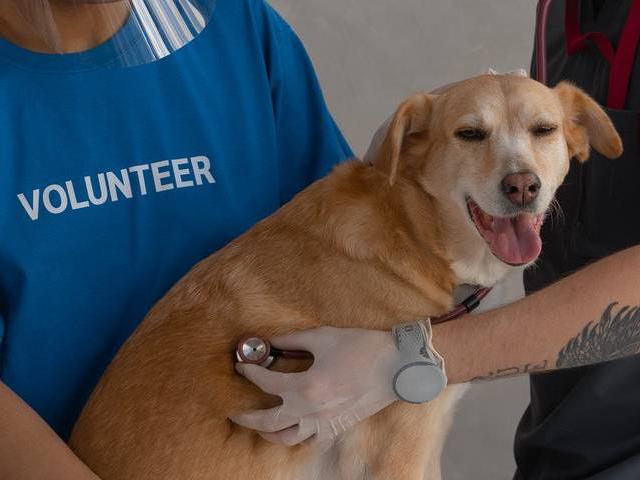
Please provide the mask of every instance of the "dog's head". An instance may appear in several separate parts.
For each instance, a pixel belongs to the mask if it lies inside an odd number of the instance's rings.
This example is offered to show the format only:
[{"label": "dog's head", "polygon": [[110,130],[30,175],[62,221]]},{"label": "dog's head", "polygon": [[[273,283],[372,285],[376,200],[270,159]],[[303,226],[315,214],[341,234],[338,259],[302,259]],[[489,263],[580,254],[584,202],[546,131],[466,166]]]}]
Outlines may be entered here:
[{"label": "dog's head", "polygon": [[[454,85],[440,95],[416,94],[404,101],[391,119],[377,164],[385,171],[391,184],[401,181],[414,181],[437,200],[446,230],[454,267],[461,279],[491,282],[505,272],[508,266],[528,265],[538,257],[541,249],[540,229],[555,193],[568,171],[570,159],[586,160],[591,146],[610,159],[622,153],[622,143],[609,118],[595,102],[577,87],[564,82],[551,89],[531,79],[508,75],[484,75]],[[483,279],[481,272],[493,272]]]}]

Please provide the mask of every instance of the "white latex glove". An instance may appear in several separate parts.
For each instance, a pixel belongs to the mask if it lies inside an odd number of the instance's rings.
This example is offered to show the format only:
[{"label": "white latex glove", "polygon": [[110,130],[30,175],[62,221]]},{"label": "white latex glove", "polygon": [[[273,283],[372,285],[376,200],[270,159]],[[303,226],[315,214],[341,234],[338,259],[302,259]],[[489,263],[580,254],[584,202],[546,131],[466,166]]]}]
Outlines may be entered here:
[{"label": "white latex glove", "polygon": [[231,418],[233,422],[258,432],[265,440],[290,446],[303,442],[310,444],[321,449],[329,447],[338,436],[359,422],[376,413],[398,399],[393,390],[393,378],[401,359],[391,332],[385,331],[322,327],[316,329],[298,332],[288,336],[272,339],[271,343],[278,348],[310,351],[314,356],[314,362],[308,371],[297,373],[278,373],[256,365],[237,363],[236,370],[267,393],[281,397],[282,405],[271,409],[249,411]]}]

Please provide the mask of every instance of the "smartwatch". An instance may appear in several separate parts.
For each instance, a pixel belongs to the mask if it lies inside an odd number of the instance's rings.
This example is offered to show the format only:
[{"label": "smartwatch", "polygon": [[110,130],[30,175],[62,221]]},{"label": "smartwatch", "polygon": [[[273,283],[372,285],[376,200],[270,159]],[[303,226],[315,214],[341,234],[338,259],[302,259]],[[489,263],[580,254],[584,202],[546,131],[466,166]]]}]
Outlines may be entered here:
[{"label": "smartwatch", "polygon": [[392,332],[402,359],[393,378],[393,389],[397,396],[402,400],[409,403],[420,404],[428,402],[434,399],[443,391],[447,384],[447,378],[445,372],[443,359],[434,349],[431,342],[432,334],[430,320],[404,324],[393,327]]}]

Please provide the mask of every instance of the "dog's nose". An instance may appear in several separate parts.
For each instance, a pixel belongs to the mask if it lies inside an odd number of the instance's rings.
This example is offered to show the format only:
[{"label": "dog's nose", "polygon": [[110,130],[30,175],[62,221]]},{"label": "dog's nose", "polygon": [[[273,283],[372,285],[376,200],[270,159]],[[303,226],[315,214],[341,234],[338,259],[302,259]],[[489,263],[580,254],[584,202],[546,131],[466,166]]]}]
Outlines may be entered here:
[{"label": "dog's nose", "polygon": [[502,190],[506,197],[514,204],[518,206],[525,206],[530,204],[538,195],[541,185],[538,176],[530,172],[520,172],[505,176],[501,183]]}]

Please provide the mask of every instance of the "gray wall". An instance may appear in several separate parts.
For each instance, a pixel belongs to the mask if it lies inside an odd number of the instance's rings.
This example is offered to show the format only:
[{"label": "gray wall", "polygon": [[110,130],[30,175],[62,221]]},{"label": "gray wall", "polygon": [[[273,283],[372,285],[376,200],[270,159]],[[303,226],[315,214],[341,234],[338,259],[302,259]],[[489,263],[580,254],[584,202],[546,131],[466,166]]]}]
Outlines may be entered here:
[{"label": "gray wall", "polygon": [[[297,0],[271,0],[272,5],[289,21],[301,37],[314,62],[330,108],[357,155],[363,155],[374,130],[394,109],[402,98],[415,91],[428,89],[483,72],[490,66],[499,71],[528,67],[531,54],[536,4],[534,0]],[[515,379],[474,386],[459,407],[454,428],[446,449],[444,461],[444,479],[449,480],[496,480],[510,478],[513,472],[512,446],[513,430],[527,402],[526,379]]]}]

